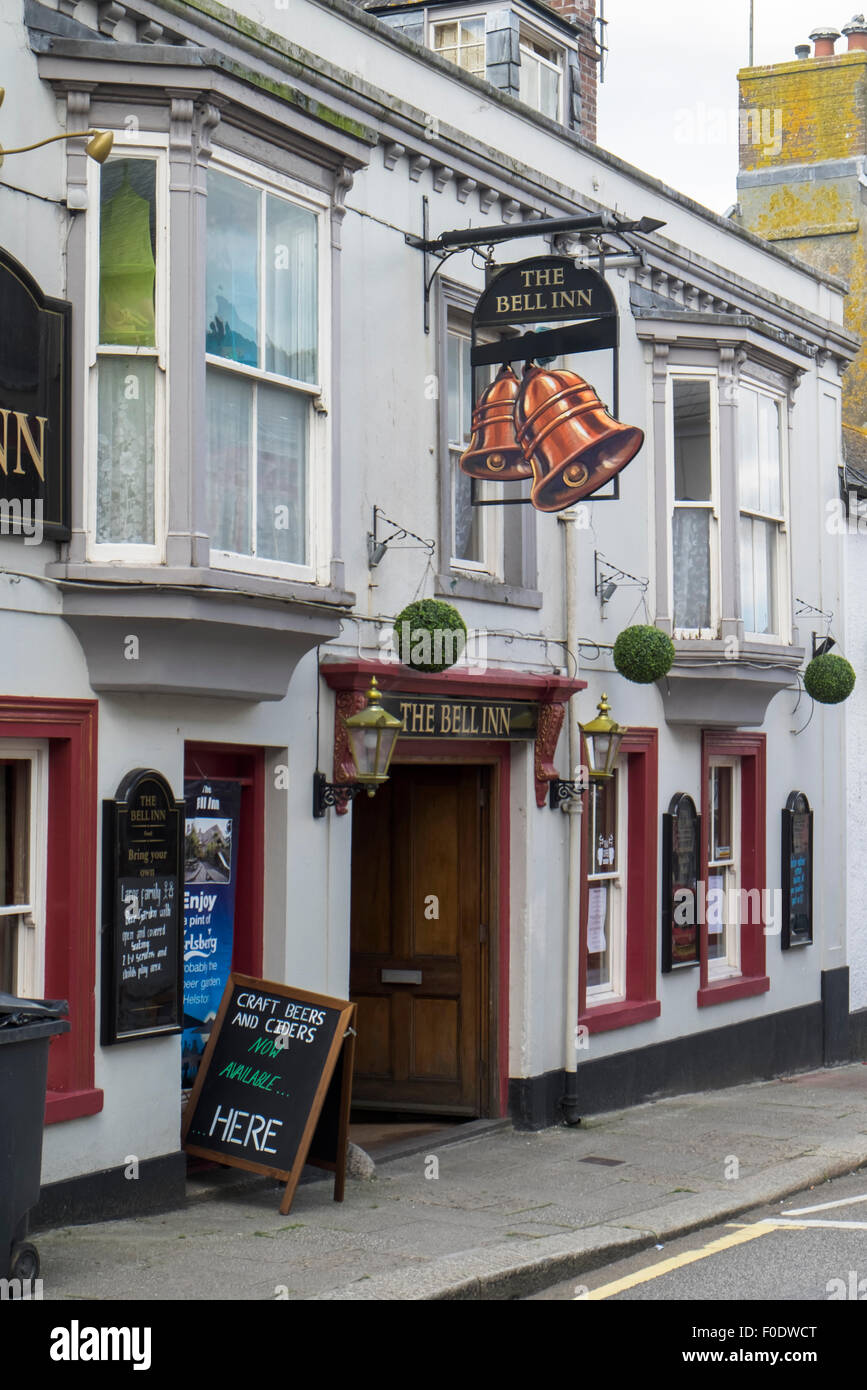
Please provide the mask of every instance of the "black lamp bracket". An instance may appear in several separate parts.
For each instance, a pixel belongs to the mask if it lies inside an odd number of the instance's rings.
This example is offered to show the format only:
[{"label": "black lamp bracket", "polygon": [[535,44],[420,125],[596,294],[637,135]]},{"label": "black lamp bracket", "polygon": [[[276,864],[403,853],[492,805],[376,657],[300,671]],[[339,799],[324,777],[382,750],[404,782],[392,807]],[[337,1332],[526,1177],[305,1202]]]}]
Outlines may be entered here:
[{"label": "black lamp bracket", "polygon": [[582,795],[589,789],[589,778],[586,768],[580,768],[578,780],[552,779],[549,784],[549,808],[566,812],[580,811]]},{"label": "black lamp bracket", "polygon": [[[408,538],[420,544],[403,546],[402,549],[415,549],[424,548],[432,558],[436,548],[436,542],[422,538],[385,515],[377,505],[373,507],[373,528],[367,537],[369,567],[374,568],[379,564],[389,546]],[[393,533],[385,537],[378,535],[378,524],[379,520],[394,528]]]},{"label": "black lamp bracket", "polygon": [[323,773],[316,771],[313,775],[313,818],[324,818],[329,809],[344,805],[369,788],[360,783],[330,784]]}]

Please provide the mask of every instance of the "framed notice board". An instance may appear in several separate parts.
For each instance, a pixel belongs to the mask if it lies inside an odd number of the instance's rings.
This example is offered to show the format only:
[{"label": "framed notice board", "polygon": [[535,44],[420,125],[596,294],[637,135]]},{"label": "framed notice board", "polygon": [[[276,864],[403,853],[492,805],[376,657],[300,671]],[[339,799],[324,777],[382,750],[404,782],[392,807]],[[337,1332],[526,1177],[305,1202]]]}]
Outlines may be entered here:
[{"label": "framed notice board", "polygon": [[182,1031],[182,898],[183,802],[175,799],[168,781],[157,771],[137,768],[122,779],[115,800],[103,802],[102,1017],[102,1046]]},{"label": "framed notice board", "polygon": [[800,792],[791,792],[782,813],[781,869],[783,904],[781,936],[781,948],[786,951],[792,947],[813,944],[812,898],[813,878],[813,814],[806,796]]},{"label": "framed notice board", "polygon": [[663,815],[662,911],[661,969],[664,973],[699,964],[699,925],[697,921],[697,883],[700,871],[701,841],[701,818],[691,797],[684,793],[677,793],[671,800],[668,813]]},{"label": "framed notice board", "polygon": [[229,977],[184,1116],[182,1145],[189,1153],[273,1177],[287,1184],[279,1211],[288,1213],[305,1162],[335,1172],[334,1200],[343,1201],[355,1034],[353,1026],[356,1006],[349,1002],[234,973]]}]

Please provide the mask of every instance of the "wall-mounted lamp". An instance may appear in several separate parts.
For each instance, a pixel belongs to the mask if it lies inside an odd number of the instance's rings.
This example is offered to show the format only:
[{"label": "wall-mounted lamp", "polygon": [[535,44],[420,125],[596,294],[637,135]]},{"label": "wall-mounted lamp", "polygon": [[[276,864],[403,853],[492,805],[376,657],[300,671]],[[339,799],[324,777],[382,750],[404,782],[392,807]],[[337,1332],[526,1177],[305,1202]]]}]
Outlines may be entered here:
[{"label": "wall-mounted lamp", "polygon": [[611,776],[615,768],[621,742],[628,730],[611,719],[607,696],[604,692],[597,706],[598,712],[596,719],[580,727],[584,738],[588,762],[576,770],[577,775],[574,781],[553,778],[549,785],[549,808],[570,812],[580,810],[580,798],[594,780],[600,781]]},{"label": "wall-mounted lamp", "polygon": [[[103,164],[112,150],[114,135],[110,132],[89,129],[82,131],[68,132],[52,136],[23,147],[4,149],[0,144],[0,168],[6,156],[32,151],[53,142],[57,141],[90,137],[85,148],[86,154],[97,163]],[[5,89],[0,87],[0,106],[2,106],[5,95]]]},{"label": "wall-mounted lamp", "polygon": [[330,784],[323,773],[314,771],[313,798],[313,814],[315,818],[323,818],[327,810],[355,797],[364,790],[371,797],[388,778],[390,764],[398,736],[403,727],[401,721],[382,708],[380,691],[374,676],[367,692],[367,704],[365,708],[344,720],[351,753],[356,772],[356,780],[351,783]]}]

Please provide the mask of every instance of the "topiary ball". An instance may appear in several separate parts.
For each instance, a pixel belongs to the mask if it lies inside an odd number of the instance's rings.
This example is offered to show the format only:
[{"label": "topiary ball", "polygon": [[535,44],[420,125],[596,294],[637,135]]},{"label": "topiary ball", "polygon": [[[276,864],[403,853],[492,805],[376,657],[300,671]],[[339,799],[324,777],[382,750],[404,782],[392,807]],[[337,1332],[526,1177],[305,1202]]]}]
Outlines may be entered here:
[{"label": "topiary ball", "polygon": [[411,603],[404,608],[394,622],[395,644],[399,661],[415,670],[427,672],[439,672],[455,664],[460,658],[466,646],[467,630],[464,620],[453,605],[439,600],[426,599]]},{"label": "topiary ball", "polygon": [[855,685],[856,675],[852,665],[842,656],[832,653],[826,653],[811,659],[804,673],[804,684],[808,693],[815,701],[825,704],[835,704],[844,701],[851,693]]},{"label": "topiary ball", "polygon": [[675,657],[675,647],[670,637],[656,627],[648,625],[635,625],[624,630],[618,635],[613,648],[614,664],[619,673],[632,682],[642,684],[651,683],[659,679],[670,669]]}]

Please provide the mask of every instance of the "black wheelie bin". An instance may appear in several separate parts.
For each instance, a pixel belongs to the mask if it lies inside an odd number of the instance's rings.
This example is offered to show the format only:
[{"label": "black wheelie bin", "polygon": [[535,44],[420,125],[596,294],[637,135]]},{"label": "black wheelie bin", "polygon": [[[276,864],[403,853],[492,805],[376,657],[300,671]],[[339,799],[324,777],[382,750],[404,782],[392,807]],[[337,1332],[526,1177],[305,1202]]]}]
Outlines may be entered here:
[{"label": "black wheelie bin", "polygon": [[34,1001],[0,993],[0,1278],[31,1280],[39,1275],[39,1258],[35,1247],[26,1241],[29,1212],[39,1199],[49,1043],[52,1036],[69,1031],[70,1023],[61,1016],[68,1012],[67,1001]]}]

